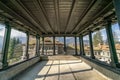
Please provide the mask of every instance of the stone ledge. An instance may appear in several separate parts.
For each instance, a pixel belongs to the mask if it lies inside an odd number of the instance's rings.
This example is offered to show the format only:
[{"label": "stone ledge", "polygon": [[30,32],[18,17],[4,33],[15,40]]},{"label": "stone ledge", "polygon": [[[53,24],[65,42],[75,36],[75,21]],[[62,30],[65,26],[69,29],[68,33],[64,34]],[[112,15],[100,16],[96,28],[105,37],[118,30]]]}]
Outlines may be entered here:
[{"label": "stone ledge", "polygon": [[[116,73],[109,69],[106,68],[108,67],[101,65],[101,66],[95,63],[91,60],[89,62],[89,58],[88,61],[86,58],[82,57],[81,56],[81,60],[82,60],[89,65],[94,68],[98,71],[110,79],[107,80],[120,80],[120,74]],[[111,68],[112,68],[112,67],[111,66]],[[117,72],[117,71],[116,70],[116,72]]]},{"label": "stone ledge", "polygon": [[37,58],[34,58],[22,63],[12,67],[6,70],[0,72],[0,80],[9,80],[10,79],[24,70],[36,63],[41,59],[39,57],[35,57]]}]

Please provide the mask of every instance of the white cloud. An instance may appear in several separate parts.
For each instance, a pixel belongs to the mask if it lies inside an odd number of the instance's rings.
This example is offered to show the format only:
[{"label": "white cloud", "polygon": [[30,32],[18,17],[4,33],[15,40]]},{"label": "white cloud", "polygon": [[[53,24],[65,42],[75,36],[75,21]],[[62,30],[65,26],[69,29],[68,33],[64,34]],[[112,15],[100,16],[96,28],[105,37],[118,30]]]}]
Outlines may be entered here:
[{"label": "white cloud", "polygon": [[18,31],[14,29],[11,30],[11,34],[12,36],[10,37],[26,37],[26,34],[22,32]]},{"label": "white cloud", "polygon": [[0,29],[0,36],[4,36],[5,29],[3,28],[4,29]]}]

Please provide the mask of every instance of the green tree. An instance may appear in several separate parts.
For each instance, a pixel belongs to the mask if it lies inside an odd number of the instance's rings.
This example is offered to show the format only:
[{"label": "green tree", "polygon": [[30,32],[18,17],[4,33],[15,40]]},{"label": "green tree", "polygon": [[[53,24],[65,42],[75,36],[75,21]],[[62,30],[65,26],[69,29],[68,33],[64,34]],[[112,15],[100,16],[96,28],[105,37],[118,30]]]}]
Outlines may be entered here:
[{"label": "green tree", "polygon": [[14,52],[16,45],[21,43],[19,39],[20,38],[16,38],[14,37],[10,39],[9,47],[8,54],[8,59],[10,59],[14,57],[13,54],[14,56]]},{"label": "green tree", "polygon": [[8,53],[9,51],[8,55],[8,59],[11,59],[13,57],[15,45],[16,43],[16,38],[15,37],[10,39],[9,48]]},{"label": "green tree", "polygon": [[103,44],[101,32],[99,31],[97,31],[93,36],[93,45],[96,46],[99,44]]}]

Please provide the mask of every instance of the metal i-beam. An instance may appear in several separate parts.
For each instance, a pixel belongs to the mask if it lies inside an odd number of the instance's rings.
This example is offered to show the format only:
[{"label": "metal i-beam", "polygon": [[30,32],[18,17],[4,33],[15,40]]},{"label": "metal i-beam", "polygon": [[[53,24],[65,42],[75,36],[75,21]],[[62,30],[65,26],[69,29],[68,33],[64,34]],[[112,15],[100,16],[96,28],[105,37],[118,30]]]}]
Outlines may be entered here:
[{"label": "metal i-beam", "polygon": [[44,33],[48,34],[46,30],[41,23],[38,18],[35,17],[25,5],[19,0],[17,0],[16,4],[19,5],[20,5],[21,9],[25,10],[28,15],[30,15],[30,16],[36,23],[40,25],[39,27],[40,27],[39,31],[40,29],[40,32],[42,32],[41,29],[45,32]]},{"label": "metal i-beam", "polygon": [[58,30],[59,35],[60,33],[60,21],[59,8],[59,0],[54,0],[54,6],[56,19]]},{"label": "metal i-beam", "polygon": [[40,56],[39,53],[39,52],[40,47],[39,49],[40,39],[39,35],[36,35],[36,56]]},{"label": "metal i-beam", "polygon": [[29,32],[26,32],[27,38],[26,49],[26,59],[29,59],[28,48],[29,50],[29,35],[30,37]]},{"label": "metal i-beam", "polygon": [[42,37],[42,55],[44,55],[44,37]]},{"label": "metal i-beam", "polygon": [[76,1],[77,0],[72,0],[72,5],[68,16],[66,25],[65,30],[65,34],[66,34],[68,26],[70,22],[70,20],[74,11],[76,7],[77,3],[78,0]]},{"label": "metal i-beam", "polygon": [[116,14],[119,26],[120,28],[120,0],[113,0],[115,9]]},{"label": "metal i-beam", "polygon": [[3,46],[2,51],[3,58],[2,63],[3,63],[2,68],[4,69],[8,67],[7,57],[8,55],[8,51],[10,39],[11,31],[11,25],[10,27],[9,22],[5,22],[5,27],[6,31],[5,29],[5,34]]},{"label": "metal i-beam", "polygon": [[72,34],[80,23],[89,11],[94,5],[97,1],[98,0],[92,0],[91,2],[82,14],[77,23],[73,28],[71,31],[72,31],[71,34]]},{"label": "metal i-beam", "polygon": [[[39,33],[41,34],[41,33],[35,25],[34,25],[30,22],[24,18],[23,17],[23,16],[18,15],[18,14],[7,6],[2,2],[0,0],[0,9],[1,9],[6,12],[10,14],[10,15],[14,17],[18,20],[30,27],[30,28],[35,30]],[[35,27],[32,27],[33,26]]]},{"label": "metal i-beam", "polygon": [[84,36],[80,35],[80,53],[81,51],[80,55],[85,55],[84,48],[83,37]]},{"label": "metal i-beam", "polygon": [[107,22],[106,29],[108,40],[110,52],[111,62],[111,66],[116,67],[120,67],[118,60],[117,54],[116,50],[113,36],[111,27],[111,23],[112,21],[108,19]]},{"label": "metal i-beam", "polygon": [[79,35],[79,44],[80,48],[79,46],[80,49],[80,53],[79,53],[81,57],[82,53],[81,42],[81,37]]},{"label": "metal i-beam", "polygon": [[66,55],[66,37],[64,35],[64,51]]},{"label": "metal i-beam", "polygon": [[[104,12],[104,13],[108,11],[107,10],[109,7],[111,9],[113,7],[111,7],[113,4],[111,1],[107,6],[94,16],[93,15],[93,19],[89,22],[91,23],[86,23],[88,24],[85,28],[84,26],[86,24],[82,25],[83,27],[78,30],[78,34],[76,35],[82,34],[82,31],[80,30],[85,30],[86,27],[87,27],[92,24],[95,19]],[[113,14],[114,14],[114,13],[113,12]],[[111,14],[110,13],[110,15],[111,15]],[[103,16],[103,18],[104,18],[104,17]]]},{"label": "metal i-beam", "polygon": [[48,18],[47,13],[44,7],[41,2],[41,0],[37,0],[38,3],[45,17],[47,21],[47,23],[48,23],[52,33],[55,34],[54,31],[54,30],[51,24],[49,19]]},{"label": "metal i-beam", "polygon": [[89,38],[90,48],[91,58],[94,59],[95,59],[93,47],[92,37],[92,33],[93,32],[89,31]]},{"label": "metal i-beam", "polygon": [[55,37],[53,37],[53,54],[54,56],[56,51],[55,44]]},{"label": "metal i-beam", "polygon": [[41,36],[39,36],[39,51],[38,52],[40,57],[40,55],[41,51],[40,53],[41,46],[40,44],[41,40],[40,42]]},{"label": "metal i-beam", "polygon": [[75,55],[78,55],[77,48],[77,37],[75,35]]}]

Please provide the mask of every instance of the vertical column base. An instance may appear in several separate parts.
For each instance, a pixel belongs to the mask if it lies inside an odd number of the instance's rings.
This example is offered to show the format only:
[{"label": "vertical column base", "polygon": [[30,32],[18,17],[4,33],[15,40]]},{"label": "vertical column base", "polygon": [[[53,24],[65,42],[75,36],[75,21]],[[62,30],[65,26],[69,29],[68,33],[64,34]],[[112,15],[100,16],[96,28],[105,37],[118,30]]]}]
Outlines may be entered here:
[{"label": "vertical column base", "polygon": [[95,56],[91,56],[92,59],[95,59]]},{"label": "vertical column base", "polygon": [[6,69],[8,66],[8,62],[7,62],[2,65],[2,69]]},{"label": "vertical column base", "polygon": [[113,68],[120,68],[120,63],[115,63],[111,61],[110,64]]}]

